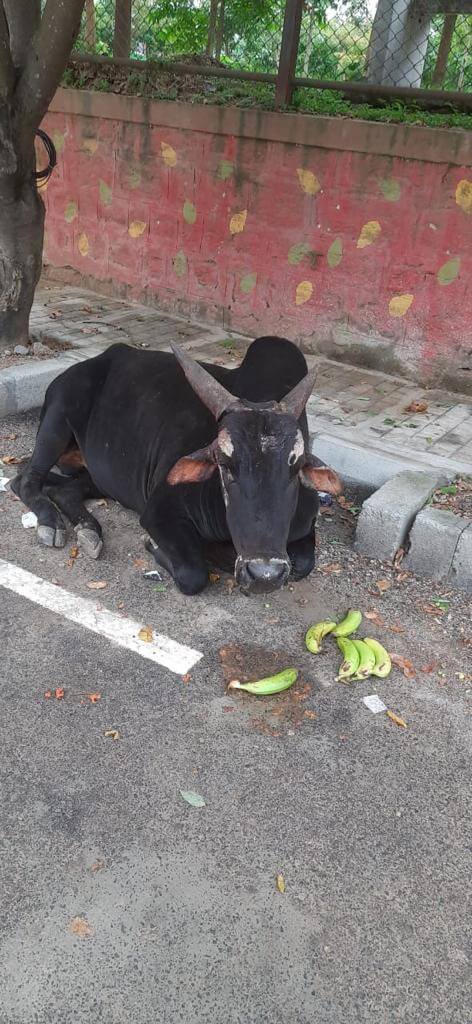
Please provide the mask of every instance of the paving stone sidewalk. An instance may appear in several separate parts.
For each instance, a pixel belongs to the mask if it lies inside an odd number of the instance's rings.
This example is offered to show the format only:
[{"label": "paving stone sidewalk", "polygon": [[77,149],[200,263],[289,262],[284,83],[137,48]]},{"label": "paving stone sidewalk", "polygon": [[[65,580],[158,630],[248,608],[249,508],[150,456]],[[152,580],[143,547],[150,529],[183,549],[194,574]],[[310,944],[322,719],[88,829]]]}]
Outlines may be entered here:
[{"label": "paving stone sidewalk", "polygon": [[[440,390],[429,390],[387,375],[338,363],[312,355],[307,362],[318,367],[317,383],[308,407],[309,424],[316,449],[323,458],[330,459],[338,470],[377,487],[401,468],[432,466],[450,473],[472,474],[472,398]],[[138,348],[168,349],[171,341],[176,340],[196,356],[231,365],[239,362],[250,340],[216,326],[200,323],[146,306],[118,300],[81,288],[45,281],[38,290],[31,321],[32,335],[40,340],[54,339],[88,355],[116,342],[125,342]],[[407,411],[412,402],[425,403],[424,412]],[[64,358],[76,359],[80,353],[63,353]],[[0,369],[0,383],[6,371]],[[53,375],[60,371],[51,366]],[[34,361],[27,357],[24,365]]]}]

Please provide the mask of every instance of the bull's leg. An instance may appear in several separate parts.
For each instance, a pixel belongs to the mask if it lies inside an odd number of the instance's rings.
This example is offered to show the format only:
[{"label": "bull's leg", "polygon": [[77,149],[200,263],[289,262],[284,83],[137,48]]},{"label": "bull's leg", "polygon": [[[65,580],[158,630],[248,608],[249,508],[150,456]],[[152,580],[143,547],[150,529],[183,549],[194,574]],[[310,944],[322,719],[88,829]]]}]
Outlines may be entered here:
[{"label": "bull's leg", "polygon": [[156,564],[170,573],[181,592],[186,595],[194,595],[202,591],[208,583],[208,570],[204,556],[202,539],[191,521],[183,516],[176,500],[172,498],[156,501],[155,496],[148,504],[140,520],[141,524],[155,543],[147,546],[154,556]]},{"label": "bull's leg", "polygon": [[301,539],[288,544],[288,553],[291,563],[291,579],[300,580],[308,576],[314,567],[315,563],[315,543],[314,534],[313,533]]},{"label": "bull's leg", "polygon": [[94,516],[89,512],[83,503],[87,499],[100,497],[100,493],[93,483],[89,473],[85,469],[75,477],[64,479],[47,490],[49,496],[57,507],[64,513],[71,523],[76,533],[78,546],[88,555],[94,559],[98,558],[103,547],[102,532],[101,526]]},{"label": "bull's leg", "polygon": [[66,539],[66,528],[62,516],[49,497],[42,493],[42,486],[50,470],[57,462],[72,440],[72,433],[62,410],[51,405],[45,412],[39,428],[32,458],[26,467],[11,483],[11,488],[24,504],[36,514],[38,520],[37,535],[40,542],[50,547],[63,547]]}]

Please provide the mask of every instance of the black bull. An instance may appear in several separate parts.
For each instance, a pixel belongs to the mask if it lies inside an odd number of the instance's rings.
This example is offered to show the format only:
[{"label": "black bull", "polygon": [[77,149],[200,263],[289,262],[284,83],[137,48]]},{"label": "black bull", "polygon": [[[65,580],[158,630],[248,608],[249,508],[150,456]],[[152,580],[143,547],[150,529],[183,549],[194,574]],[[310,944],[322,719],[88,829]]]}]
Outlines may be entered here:
[{"label": "black bull", "polygon": [[[315,381],[300,350],[286,339],[269,337],[252,342],[240,367],[233,369],[197,363],[175,346],[173,354],[140,351],[116,344],[100,355],[69,368],[50,385],[45,398],[33,456],[24,471],[12,483],[13,490],[38,517],[38,540],[49,546],[62,547],[67,536],[62,512],[75,529],[79,545],[92,557],[98,557],[102,546],[101,526],[83,504],[90,497],[107,496],[136,511],[150,538],[156,562],[170,572],[183,594],[195,594],[206,586],[211,545],[217,545],[225,566],[231,553],[236,579],[245,590],[270,590],[281,586],[291,574],[300,580],[314,568],[314,531],[319,502],[318,490],[340,492],[338,476],[309,454],[305,406]],[[50,471],[57,464],[62,473]]]}]

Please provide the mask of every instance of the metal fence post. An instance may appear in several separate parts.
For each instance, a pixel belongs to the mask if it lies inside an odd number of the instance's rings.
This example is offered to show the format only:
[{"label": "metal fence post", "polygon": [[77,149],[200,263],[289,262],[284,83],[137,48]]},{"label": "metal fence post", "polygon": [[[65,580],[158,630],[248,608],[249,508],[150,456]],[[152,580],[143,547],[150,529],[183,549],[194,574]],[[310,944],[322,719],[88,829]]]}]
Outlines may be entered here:
[{"label": "metal fence post", "polygon": [[115,18],[114,27],[113,56],[116,58],[126,59],[130,57],[131,41],[131,4],[132,0],[115,0]]},{"label": "metal fence post", "polygon": [[292,99],[293,85],[293,79],[295,74],[300,35],[302,13],[304,0],[286,0],[281,46],[279,60],[276,90],[276,104],[281,105],[289,105]]}]

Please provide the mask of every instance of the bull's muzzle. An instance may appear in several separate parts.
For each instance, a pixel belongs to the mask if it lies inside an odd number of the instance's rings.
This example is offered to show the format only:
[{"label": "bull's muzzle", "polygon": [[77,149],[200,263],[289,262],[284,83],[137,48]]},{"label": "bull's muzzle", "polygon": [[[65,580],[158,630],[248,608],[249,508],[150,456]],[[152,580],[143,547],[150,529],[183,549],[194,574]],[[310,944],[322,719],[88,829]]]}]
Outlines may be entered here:
[{"label": "bull's muzzle", "polygon": [[271,558],[265,559],[261,558],[245,559],[239,555],[235,567],[235,577],[238,584],[247,592],[266,593],[280,588],[287,582],[291,568],[289,558]]}]

